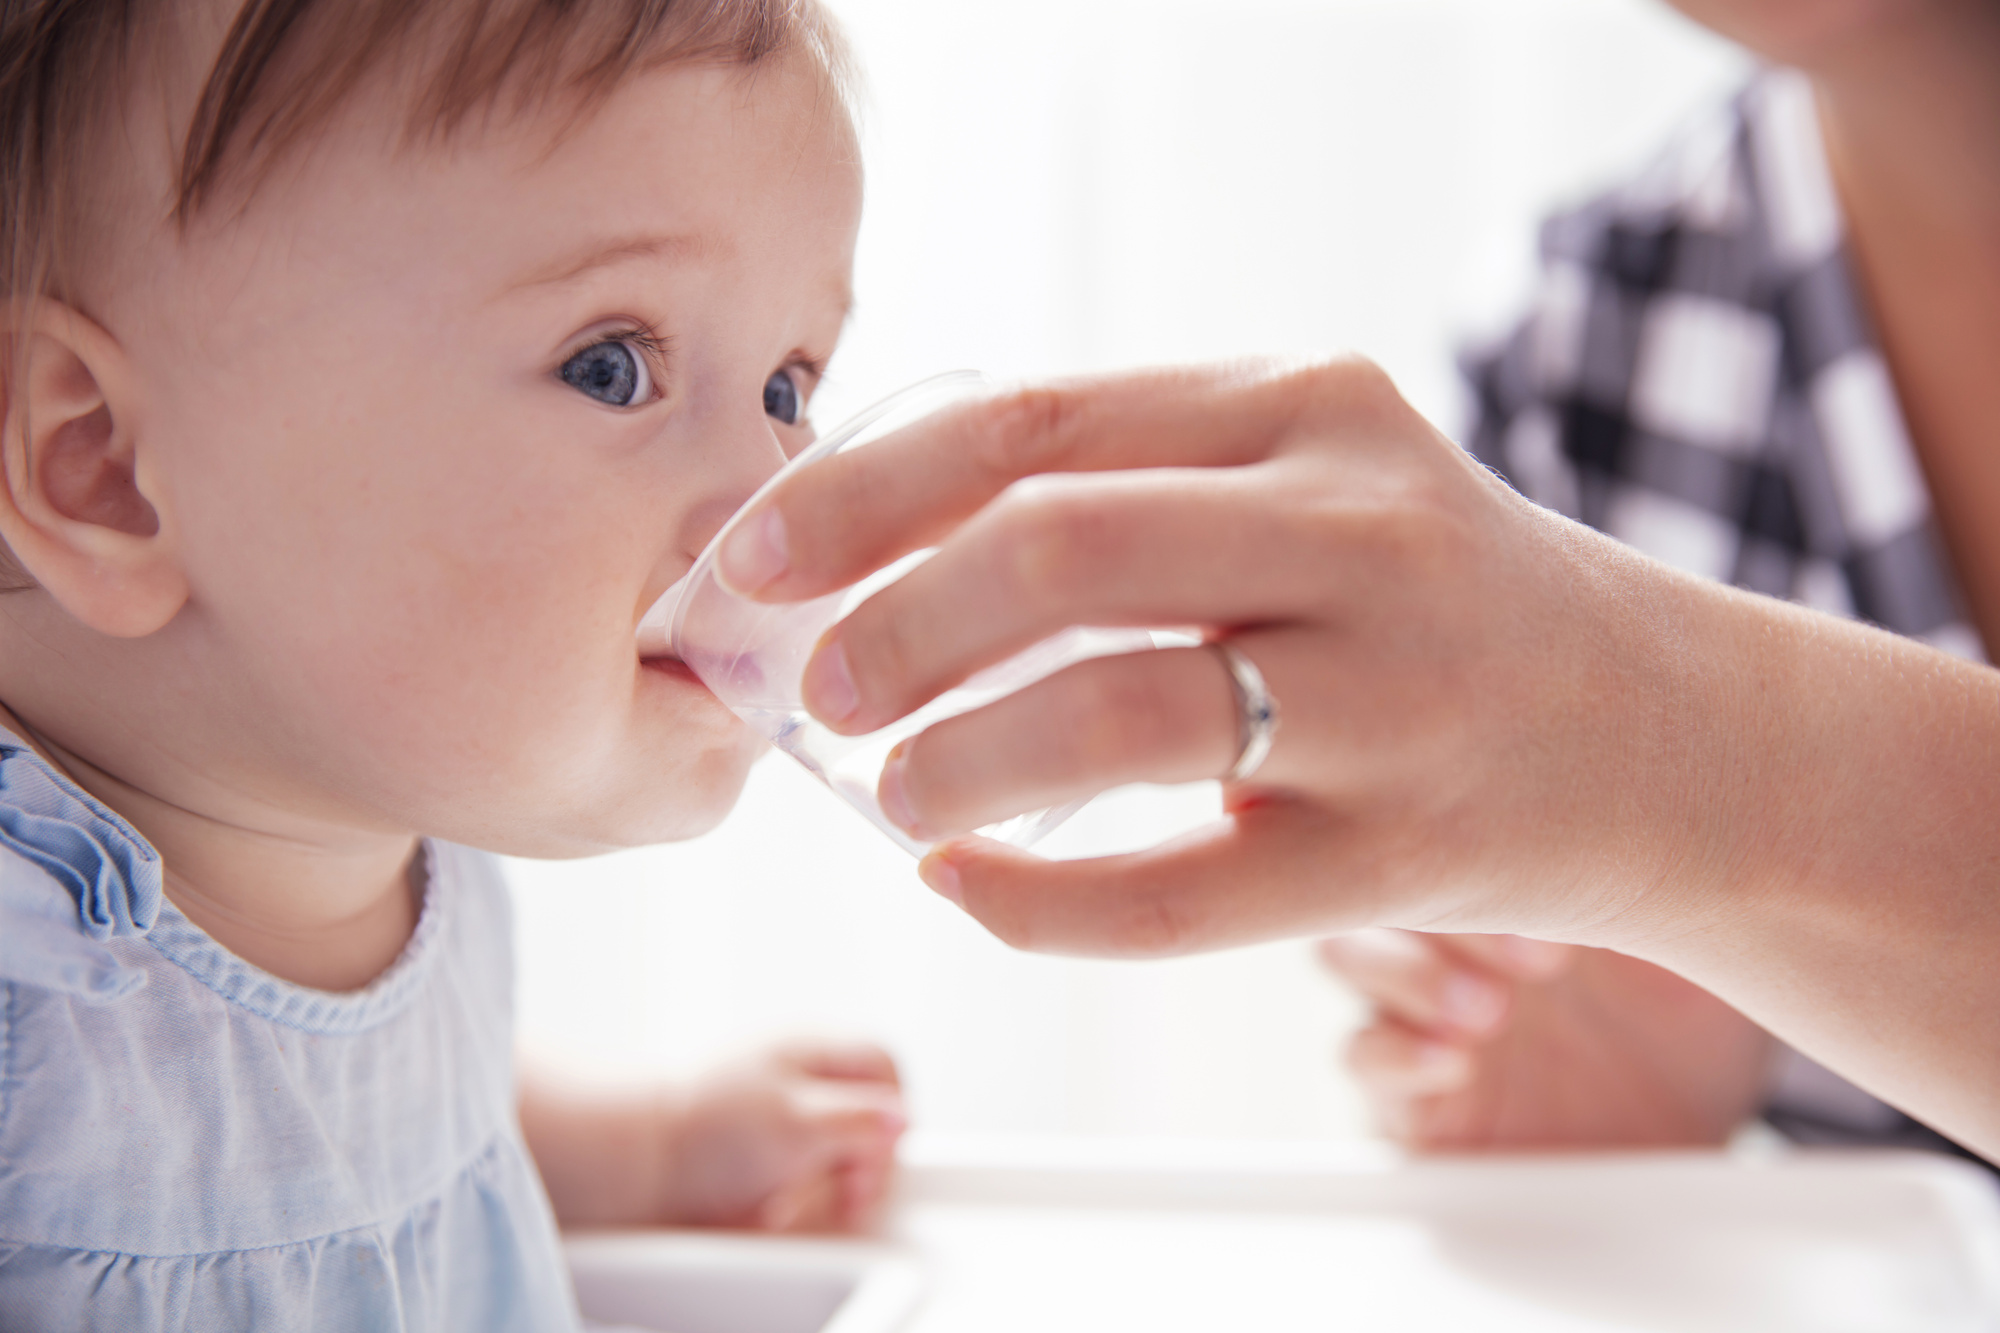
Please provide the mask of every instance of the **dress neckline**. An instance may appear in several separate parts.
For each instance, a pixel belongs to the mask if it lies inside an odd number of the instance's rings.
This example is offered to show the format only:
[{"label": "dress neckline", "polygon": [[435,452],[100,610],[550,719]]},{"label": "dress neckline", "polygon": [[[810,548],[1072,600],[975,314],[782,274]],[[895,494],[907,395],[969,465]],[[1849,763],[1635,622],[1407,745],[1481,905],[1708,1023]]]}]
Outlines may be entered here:
[{"label": "dress neckline", "polygon": [[426,874],[423,901],[416,927],[395,962],[365,987],[351,992],[326,992],[284,980],[236,956],[193,923],[168,900],[162,902],[157,920],[144,941],[227,1001],[271,1021],[306,1032],[334,1035],[358,1033],[385,1021],[408,1006],[428,974],[440,949],[458,886],[451,859],[442,845],[425,838],[421,844]]}]

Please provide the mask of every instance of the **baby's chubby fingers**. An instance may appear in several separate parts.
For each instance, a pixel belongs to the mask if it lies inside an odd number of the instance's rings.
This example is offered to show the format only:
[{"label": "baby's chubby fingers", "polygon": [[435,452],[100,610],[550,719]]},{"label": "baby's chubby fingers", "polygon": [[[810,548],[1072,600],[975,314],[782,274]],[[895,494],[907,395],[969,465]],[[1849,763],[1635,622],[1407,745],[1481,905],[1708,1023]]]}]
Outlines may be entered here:
[{"label": "baby's chubby fingers", "polygon": [[873,1080],[815,1079],[803,1081],[789,1090],[787,1101],[796,1141],[792,1174],[758,1210],[758,1225],[771,1230],[819,1230],[860,1226],[879,1203],[894,1168],[895,1146],[908,1123],[900,1092],[892,1085]]},{"label": "baby's chubby fingers", "polygon": [[795,1179],[776,1191],[757,1208],[753,1224],[757,1229],[772,1232],[816,1232],[830,1230],[840,1225],[839,1185],[831,1172],[821,1172]]},{"label": "baby's chubby fingers", "polygon": [[885,1200],[893,1163],[843,1161],[815,1174],[801,1178],[774,1193],[758,1210],[754,1225],[760,1229],[775,1232],[819,1232],[859,1230],[869,1225]]},{"label": "baby's chubby fingers", "polygon": [[907,1126],[907,1114],[893,1063],[883,1051],[868,1045],[797,1044],[712,1076],[675,1102],[657,1217],[677,1224],[754,1226],[769,1229],[826,1229],[853,1213],[844,1174],[857,1170],[881,1178],[893,1171],[897,1142]]},{"label": "baby's chubby fingers", "polygon": [[866,1224],[881,1207],[887,1196],[889,1183],[893,1175],[893,1162],[859,1162],[845,1167],[838,1175],[840,1190],[839,1208],[840,1224],[849,1227],[860,1227]]},{"label": "baby's chubby fingers", "polygon": [[800,1081],[787,1091],[788,1114],[810,1144],[809,1155],[821,1159],[860,1153],[888,1153],[909,1124],[903,1096],[898,1086],[877,1081],[842,1078],[815,1078]]},{"label": "baby's chubby fingers", "polygon": [[900,1073],[893,1057],[881,1047],[868,1043],[795,1042],[777,1050],[773,1059],[794,1071],[812,1078],[882,1083],[895,1088],[901,1087]]}]

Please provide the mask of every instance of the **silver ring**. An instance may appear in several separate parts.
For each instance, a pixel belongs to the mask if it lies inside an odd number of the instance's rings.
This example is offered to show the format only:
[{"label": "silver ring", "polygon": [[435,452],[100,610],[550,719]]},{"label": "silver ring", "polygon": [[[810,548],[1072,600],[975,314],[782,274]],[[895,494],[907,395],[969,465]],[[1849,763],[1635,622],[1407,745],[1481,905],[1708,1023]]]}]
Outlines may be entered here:
[{"label": "silver ring", "polygon": [[1258,770],[1270,753],[1279,722],[1279,707],[1258,667],[1240,651],[1227,642],[1211,641],[1205,646],[1215,651],[1230,676],[1239,716],[1239,750],[1236,760],[1221,780],[1227,784],[1246,781]]}]

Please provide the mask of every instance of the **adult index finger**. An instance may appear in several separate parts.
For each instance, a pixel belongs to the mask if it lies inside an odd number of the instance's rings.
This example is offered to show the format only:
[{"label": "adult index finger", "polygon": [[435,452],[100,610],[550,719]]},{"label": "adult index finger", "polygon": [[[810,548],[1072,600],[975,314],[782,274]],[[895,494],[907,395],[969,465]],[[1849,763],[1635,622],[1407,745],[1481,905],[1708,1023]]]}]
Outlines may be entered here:
[{"label": "adult index finger", "polygon": [[1269,456],[1310,405],[1338,397],[1343,379],[1380,378],[1365,362],[1254,362],[1150,371],[1030,386],[939,413],[867,446],[802,469],[738,522],[718,558],[718,573],[730,589],[766,601],[802,600],[846,586],[905,553],[930,544],[1017,479],[1039,473],[1245,464]]}]

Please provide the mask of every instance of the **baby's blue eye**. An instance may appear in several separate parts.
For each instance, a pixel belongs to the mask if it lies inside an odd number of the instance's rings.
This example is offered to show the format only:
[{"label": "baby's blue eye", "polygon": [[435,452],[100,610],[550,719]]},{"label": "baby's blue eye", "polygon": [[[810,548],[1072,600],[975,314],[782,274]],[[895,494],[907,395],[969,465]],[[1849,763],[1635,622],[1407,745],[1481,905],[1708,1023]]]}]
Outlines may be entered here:
[{"label": "baby's blue eye", "polygon": [[770,376],[763,389],[764,409],[769,416],[787,425],[796,425],[801,418],[801,402],[798,388],[789,371],[779,371]]},{"label": "baby's blue eye", "polygon": [[651,396],[652,387],[645,359],[628,341],[614,340],[595,344],[577,353],[563,364],[559,373],[563,381],[587,395],[608,405],[621,407],[643,402]]}]

